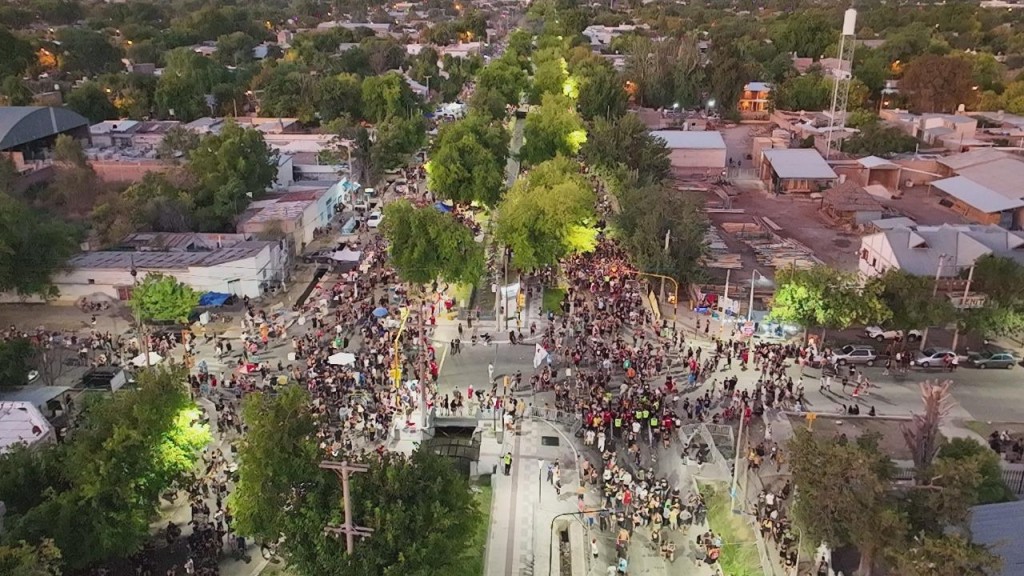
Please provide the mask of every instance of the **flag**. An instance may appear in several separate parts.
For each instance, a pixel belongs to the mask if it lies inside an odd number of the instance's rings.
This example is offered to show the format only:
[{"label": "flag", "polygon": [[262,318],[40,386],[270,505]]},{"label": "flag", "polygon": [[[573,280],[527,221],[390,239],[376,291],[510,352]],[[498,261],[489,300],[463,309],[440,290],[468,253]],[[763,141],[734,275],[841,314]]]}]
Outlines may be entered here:
[{"label": "flag", "polygon": [[533,363],[535,369],[539,367],[544,360],[548,357],[548,351],[539,343],[535,345],[535,352],[534,356]]}]

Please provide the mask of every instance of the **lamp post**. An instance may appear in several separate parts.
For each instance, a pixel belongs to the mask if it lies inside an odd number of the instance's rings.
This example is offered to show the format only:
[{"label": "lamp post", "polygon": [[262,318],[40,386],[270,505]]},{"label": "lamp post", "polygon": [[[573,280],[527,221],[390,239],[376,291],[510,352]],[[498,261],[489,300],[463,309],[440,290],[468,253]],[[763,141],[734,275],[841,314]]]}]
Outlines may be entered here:
[{"label": "lamp post", "polygon": [[[937,296],[941,274],[945,261],[949,256],[946,254],[940,254],[938,264],[935,275],[932,294],[934,300]],[[929,326],[925,326],[920,342],[919,350],[924,350],[929,334]]]},{"label": "lamp post", "polygon": [[753,269],[751,277],[750,292],[748,311],[747,317],[749,321],[753,322],[754,300],[755,276],[760,276],[764,281],[769,279],[755,269]]}]

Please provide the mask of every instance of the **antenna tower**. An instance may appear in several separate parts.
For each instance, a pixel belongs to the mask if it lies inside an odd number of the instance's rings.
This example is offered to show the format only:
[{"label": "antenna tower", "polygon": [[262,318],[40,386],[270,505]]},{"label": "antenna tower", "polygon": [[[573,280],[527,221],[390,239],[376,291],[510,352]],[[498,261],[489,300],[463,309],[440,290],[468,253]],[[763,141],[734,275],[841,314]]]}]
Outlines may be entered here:
[{"label": "antenna tower", "polygon": [[856,44],[855,32],[857,13],[855,9],[851,8],[845,11],[842,31],[839,44],[838,65],[833,68],[834,86],[827,138],[826,159],[831,158],[834,151],[838,151],[840,147],[840,141],[834,135],[835,131],[840,131],[845,127],[849,92],[852,76],[852,68],[854,51]]}]

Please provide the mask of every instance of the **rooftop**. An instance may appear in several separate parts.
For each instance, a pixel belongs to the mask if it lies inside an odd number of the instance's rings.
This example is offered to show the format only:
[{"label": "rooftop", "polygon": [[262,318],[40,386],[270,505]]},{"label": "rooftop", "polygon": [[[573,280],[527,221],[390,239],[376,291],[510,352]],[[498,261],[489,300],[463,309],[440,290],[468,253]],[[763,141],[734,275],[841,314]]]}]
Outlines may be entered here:
[{"label": "rooftop", "polygon": [[71,258],[67,264],[72,268],[99,269],[126,269],[135,268],[141,270],[166,270],[171,269],[186,270],[192,267],[209,267],[254,257],[268,247],[278,243],[271,241],[246,240],[229,246],[209,251],[196,252],[178,251],[99,251],[82,253]]},{"label": "rooftop", "polygon": [[987,149],[977,149],[966,152],[952,155],[937,159],[938,163],[954,171],[958,171],[962,169],[1006,158],[1008,157],[1006,154],[997,150]]},{"label": "rooftop", "polygon": [[837,175],[818,152],[813,149],[770,149],[763,151],[764,157],[768,161],[778,177],[782,179],[836,179]]},{"label": "rooftop", "polygon": [[51,425],[35,406],[28,402],[0,402],[0,454],[6,452],[16,445],[22,443],[32,445],[45,439],[52,430]]},{"label": "rooftop", "polygon": [[1003,559],[1002,569],[998,573],[994,572],[992,576],[1017,576],[1024,573],[1024,527],[1021,522],[1024,517],[1024,500],[971,507],[970,530],[973,542],[988,546]]},{"label": "rooftop", "polygon": [[692,131],[670,130],[660,130],[658,131],[652,131],[650,135],[660,138],[666,142],[666,146],[670,149],[725,149],[726,145],[720,133],[716,131]]},{"label": "rooftop", "polygon": [[858,159],[857,162],[862,166],[869,169],[898,169],[900,166],[886,159],[875,156],[868,156],[863,158]]},{"label": "rooftop", "polygon": [[0,150],[8,150],[38,140],[79,128],[84,128],[88,126],[88,120],[70,109],[64,108],[33,106],[27,106],[17,107],[7,106],[0,108]]},{"label": "rooftop", "polygon": [[935,181],[930,184],[941,191],[959,200],[983,213],[990,214],[1024,207],[1024,200],[1010,198],[995,190],[964,176],[957,176]]},{"label": "rooftop", "polygon": [[[886,237],[896,261],[901,269],[916,275],[933,276],[938,272],[940,276],[950,277],[955,276],[963,269],[972,265],[978,258],[990,254],[1010,258],[1024,265],[1024,236],[993,225],[946,225],[939,226],[919,226],[915,228],[896,228],[880,232]],[[939,271],[939,262],[942,255],[954,260],[947,260]]]}]

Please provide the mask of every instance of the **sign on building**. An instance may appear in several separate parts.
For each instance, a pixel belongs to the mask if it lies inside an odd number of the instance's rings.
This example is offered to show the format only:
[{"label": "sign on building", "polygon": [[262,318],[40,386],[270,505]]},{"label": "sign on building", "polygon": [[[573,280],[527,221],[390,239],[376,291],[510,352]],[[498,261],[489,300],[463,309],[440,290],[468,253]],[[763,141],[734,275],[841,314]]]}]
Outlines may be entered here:
[{"label": "sign on building", "polygon": [[958,309],[975,309],[983,307],[987,300],[986,294],[970,294],[965,297],[961,295],[959,296],[949,295],[950,299],[954,307]]}]

